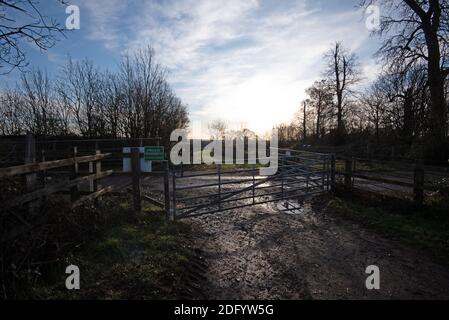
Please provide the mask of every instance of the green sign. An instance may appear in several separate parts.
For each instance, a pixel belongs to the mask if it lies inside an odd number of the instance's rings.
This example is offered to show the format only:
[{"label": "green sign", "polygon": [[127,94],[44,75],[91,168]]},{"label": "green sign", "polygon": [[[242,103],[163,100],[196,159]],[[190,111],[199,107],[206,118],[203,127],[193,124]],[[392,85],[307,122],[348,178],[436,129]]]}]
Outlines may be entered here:
[{"label": "green sign", "polygon": [[144,150],[144,157],[145,161],[163,161],[164,159],[164,147],[162,146],[152,146],[150,147],[145,147]]}]

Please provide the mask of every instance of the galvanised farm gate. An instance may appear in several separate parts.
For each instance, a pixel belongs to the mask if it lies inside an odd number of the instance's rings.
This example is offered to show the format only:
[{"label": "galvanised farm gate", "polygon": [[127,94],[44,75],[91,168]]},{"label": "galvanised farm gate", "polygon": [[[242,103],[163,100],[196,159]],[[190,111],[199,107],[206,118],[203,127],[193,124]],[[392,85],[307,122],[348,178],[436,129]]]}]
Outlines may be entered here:
[{"label": "galvanised farm gate", "polygon": [[265,176],[261,175],[259,168],[255,165],[248,167],[248,165],[241,169],[227,169],[227,165],[217,165],[211,170],[198,172],[194,171],[182,172],[175,169],[172,173],[172,214],[175,219],[179,219],[215,213],[261,204],[277,202],[284,202],[287,209],[289,201],[300,199],[311,195],[323,193],[329,191],[332,178],[332,156],[327,154],[319,154],[300,151],[279,149],[278,171],[275,175]]}]

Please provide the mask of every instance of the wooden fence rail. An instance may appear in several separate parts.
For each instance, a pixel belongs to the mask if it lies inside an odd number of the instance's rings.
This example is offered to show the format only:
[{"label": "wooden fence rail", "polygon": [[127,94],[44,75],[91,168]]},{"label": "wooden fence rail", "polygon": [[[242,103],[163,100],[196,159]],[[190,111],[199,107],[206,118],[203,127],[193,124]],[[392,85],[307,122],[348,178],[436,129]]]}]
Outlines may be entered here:
[{"label": "wooden fence rail", "polygon": [[[63,191],[69,190],[70,194],[71,206],[73,208],[89,200],[94,200],[103,195],[111,191],[112,187],[102,188],[99,183],[100,179],[104,178],[112,174],[113,170],[101,171],[101,161],[111,155],[109,154],[103,154],[98,150],[92,155],[77,157],[77,147],[73,147],[73,156],[69,158],[51,161],[36,162],[34,142],[33,137],[29,135],[26,140],[27,146],[27,155],[26,164],[3,168],[0,168],[0,180],[17,176],[25,176],[26,184],[26,193],[10,200],[7,200],[2,203],[2,207],[6,209],[21,206],[27,204],[30,213],[35,212],[38,200]],[[51,184],[46,183],[47,170],[62,168],[66,167],[71,179]],[[84,182],[90,182],[90,193],[84,196],[80,197],[79,185]],[[89,167],[92,169],[88,175],[80,176],[78,168],[80,163],[89,163]],[[38,189],[37,182],[37,174],[42,172],[43,180],[43,187]]]},{"label": "wooden fence rail", "polygon": [[81,163],[94,162],[99,161],[111,155],[109,154],[95,154],[95,155],[64,159],[60,160],[33,163],[27,164],[4,168],[0,168],[0,179],[13,176],[24,174],[34,173],[40,171],[48,170],[58,168],[70,166]]},{"label": "wooden fence rail", "polygon": [[[413,169],[403,170],[408,172],[409,176],[407,177],[401,177],[402,181],[395,178],[396,171],[388,171],[384,172],[376,170],[368,171],[370,170],[356,170],[357,166],[356,163],[357,159],[345,157],[344,158],[340,157],[340,159],[344,160],[343,170],[336,173],[344,177],[344,186],[346,191],[352,191],[355,183],[355,179],[360,179],[366,181],[370,181],[380,183],[379,188],[383,186],[387,189],[386,185],[403,187],[413,190],[411,191],[414,201],[419,204],[423,203],[425,195],[425,191],[437,191],[440,189],[436,186],[425,182],[425,176],[426,168],[418,163]],[[442,177],[448,176],[446,172],[440,171]]]}]

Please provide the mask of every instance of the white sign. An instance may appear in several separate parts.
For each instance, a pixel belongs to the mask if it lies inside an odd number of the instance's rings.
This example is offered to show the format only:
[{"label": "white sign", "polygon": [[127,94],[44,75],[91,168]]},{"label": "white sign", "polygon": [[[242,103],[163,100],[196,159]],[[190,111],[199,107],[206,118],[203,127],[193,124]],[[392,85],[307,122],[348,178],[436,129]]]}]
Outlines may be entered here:
[{"label": "white sign", "polygon": [[[131,155],[131,151],[134,147],[126,147],[124,148],[123,149],[123,172],[128,172],[126,173],[132,172]],[[144,153],[145,147],[139,147],[140,159],[140,171],[143,172],[147,173],[152,172],[152,161],[145,161],[144,157]]]}]

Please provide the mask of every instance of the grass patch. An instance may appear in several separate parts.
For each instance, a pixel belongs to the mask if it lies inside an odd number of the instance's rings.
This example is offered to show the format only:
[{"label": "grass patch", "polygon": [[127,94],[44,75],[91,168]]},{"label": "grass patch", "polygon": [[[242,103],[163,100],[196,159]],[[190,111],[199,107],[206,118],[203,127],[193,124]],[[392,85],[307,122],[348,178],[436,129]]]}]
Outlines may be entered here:
[{"label": "grass patch", "polygon": [[[381,172],[391,172],[395,169],[388,165],[375,162],[356,161],[355,165],[356,171],[372,172],[376,173]],[[336,172],[340,173],[344,173],[346,171],[346,167],[345,160],[336,160],[335,167]]]},{"label": "grass patch", "polygon": [[369,200],[366,199],[360,200],[337,196],[329,198],[327,211],[335,212],[344,217],[353,220],[390,238],[396,240],[424,251],[444,263],[449,265],[449,200],[437,197],[428,199],[423,207],[416,207],[412,202],[397,200],[382,201],[373,199]]},{"label": "grass patch", "polygon": [[[38,299],[175,299],[179,297],[178,289],[183,279],[184,273],[192,254],[189,248],[189,239],[190,229],[188,225],[179,222],[167,223],[162,216],[154,213],[152,207],[147,207],[140,213],[135,213],[132,209],[132,204],[129,198],[111,198],[108,203],[100,210],[109,218],[95,239],[64,258],[62,262],[54,266],[45,278],[33,287],[33,296]],[[65,288],[65,268],[71,264],[78,266],[80,270],[81,280],[81,289],[70,291]]]}]

